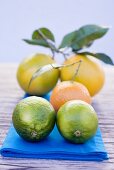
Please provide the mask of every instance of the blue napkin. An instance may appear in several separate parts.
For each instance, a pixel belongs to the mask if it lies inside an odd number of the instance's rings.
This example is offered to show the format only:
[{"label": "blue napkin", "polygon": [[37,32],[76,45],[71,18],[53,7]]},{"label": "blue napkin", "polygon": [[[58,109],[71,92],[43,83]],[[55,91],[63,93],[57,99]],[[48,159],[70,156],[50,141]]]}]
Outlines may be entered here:
[{"label": "blue napkin", "polygon": [[[103,143],[101,133],[99,127],[96,134],[96,135],[85,143],[86,144],[73,144],[66,141],[59,133],[56,126],[54,128],[50,135],[47,138],[40,142],[36,143],[30,143],[23,140],[16,132],[12,124],[7,135],[7,136],[1,149],[1,155],[5,157],[27,158],[35,158],[50,159],[54,159],[73,160],[81,160],[86,161],[84,160],[91,161],[100,161],[108,159],[108,156]],[[50,94],[47,94],[49,95],[43,96],[48,100],[49,100]],[[28,95],[24,96],[27,97],[27,96]]]}]

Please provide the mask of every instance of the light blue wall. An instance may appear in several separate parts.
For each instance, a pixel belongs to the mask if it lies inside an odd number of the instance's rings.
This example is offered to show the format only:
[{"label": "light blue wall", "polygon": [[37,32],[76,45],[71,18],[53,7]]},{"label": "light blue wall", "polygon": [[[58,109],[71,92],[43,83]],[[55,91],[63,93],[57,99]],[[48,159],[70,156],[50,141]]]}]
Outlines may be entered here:
[{"label": "light blue wall", "polygon": [[33,30],[40,27],[45,26],[51,29],[55,34],[58,45],[63,35],[85,24],[92,24],[90,23],[97,24],[111,26],[109,33],[102,39],[97,41],[90,50],[101,52],[105,52],[113,58],[114,58],[114,0],[0,0],[0,61],[5,62],[5,61],[12,62],[12,61],[17,62],[21,61],[23,57],[25,57],[32,53],[37,52],[50,52],[47,50],[42,49],[44,48],[38,47],[30,46],[24,43],[21,39],[24,38],[29,38]]}]

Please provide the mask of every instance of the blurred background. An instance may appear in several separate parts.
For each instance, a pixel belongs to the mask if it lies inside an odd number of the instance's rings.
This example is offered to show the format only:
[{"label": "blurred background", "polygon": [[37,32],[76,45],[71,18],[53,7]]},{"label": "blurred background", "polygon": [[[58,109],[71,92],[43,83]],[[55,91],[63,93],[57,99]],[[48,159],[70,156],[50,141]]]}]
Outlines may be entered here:
[{"label": "blurred background", "polygon": [[98,39],[90,49],[92,51],[100,52],[104,52],[110,56],[114,61],[114,0],[106,0],[108,1],[102,0],[23,0],[0,0],[0,23],[1,21],[0,28],[0,62],[20,62],[24,57],[28,56],[33,53],[38,52],[43,52],[50,53],[50,51],[41,47],[31,46],[22,41],[23,38],[30,38],[33,30],[34,30],[40,27],[48,27],[55,35],[56,39],[56,43],[59,44],[62,38],[65,34],[78,28],[83,25],[88,24],[96,24],[100,25],[109,26],[110,28],[109,32],[105,36],[99,40]]}]

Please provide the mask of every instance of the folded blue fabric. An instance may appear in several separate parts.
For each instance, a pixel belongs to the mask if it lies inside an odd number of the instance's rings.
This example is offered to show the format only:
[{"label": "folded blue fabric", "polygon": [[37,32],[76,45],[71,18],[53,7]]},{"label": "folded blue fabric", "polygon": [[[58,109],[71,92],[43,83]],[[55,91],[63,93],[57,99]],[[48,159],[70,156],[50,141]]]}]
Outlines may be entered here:
[{"label": "folded blue fabric", "polygon": [[[108,159],[108,155],[105,149],[102,139],[101,133],[99,127],[96,134],[96,135],[85,143],[86,144],[73,144],[66,141],[59,133],[56,126],[48,137],[42,141],[37,143],[30,143],[23,140],[16,132],[12,124],[11,126],[7,136],[1,149],[1,155],[5,157],[27,158],[33,158],[52,159],[56,159],[75,160],[81,160],[86,161],[84,160],[91,161],[100,161]],[[47,99],[48,101],[50,96],[49,94],[43,97]],[[27,97],[27,96],[28,95],[24,96]]]}]

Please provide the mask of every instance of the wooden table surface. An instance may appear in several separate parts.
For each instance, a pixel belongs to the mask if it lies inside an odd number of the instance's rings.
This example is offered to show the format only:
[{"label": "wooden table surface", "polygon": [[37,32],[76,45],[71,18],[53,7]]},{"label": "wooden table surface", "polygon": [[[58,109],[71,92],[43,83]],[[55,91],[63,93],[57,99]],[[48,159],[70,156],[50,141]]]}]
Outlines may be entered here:
[{"label": "wooden table surface", "polygon": [[[54,160],[32,159],[28,159],[4,158],[0,156],[0,170],[12,170],[17,169],[28,170],[32,169],[41,170],[55,170],[53,169],[59,170],[63,170],[67,169],[72,170],[86,170],[84,169],[91,170],[114,170],[114,67],[112,67],[108,66],[105,70],[106,74],[106,81],[105,85],[103,89],[99,94],[94,97],[93,101],[93,105],[98,114],[99,120],[99,125],[101,129],[103,138],[105,145],[106,149],[109,154],[110,159],[102,162],[98,162],[90,161],[92,162],[84,161],[73,161]],[[0,64],[0,144],[1,146],[7,133],[11,122],[11,118],[13,109],[24,93],[20,88],[17,83],[16,78],[16,73],[17,65],[15,64]]]}]

